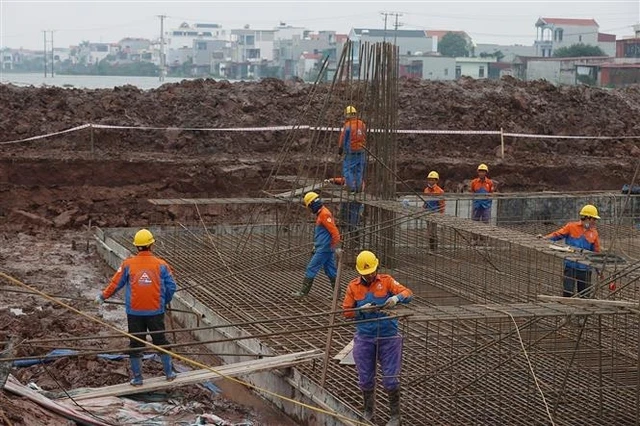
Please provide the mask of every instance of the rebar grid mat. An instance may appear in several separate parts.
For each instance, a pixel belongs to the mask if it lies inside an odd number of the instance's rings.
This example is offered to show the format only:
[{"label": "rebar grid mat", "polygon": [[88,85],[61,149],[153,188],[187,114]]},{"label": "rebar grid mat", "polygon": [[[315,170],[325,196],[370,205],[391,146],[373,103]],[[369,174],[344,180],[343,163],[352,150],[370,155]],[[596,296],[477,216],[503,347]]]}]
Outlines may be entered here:
[{"label": "rebar grid mat", "polygon": [[[422,279],[428,274],[442,270],[432,282],[441,286],[462,289],[459,293],[470,297],[484,289],[473,280],[483,279],[470,269],[464,271],[466,281],[446,281],[446,276],[454,276],[457,268],[476,255],[473,249],[448,249],[450,258],[443,269],[432,267],[442,258],[428,254],[423,258],[431,264],[418,269],[416,259],[403,252],[404,232],[395,232],[400,239],[395,262],[412,272],[407,274],[400,268],[391,272],[416,292],[416,298],[406,311],[414,313],[402,326],[405,337],[402,405],[405,422],[412,425],[497,423],[514,424],[548,423],[544,407],[522,353],[509,312],[520,326],[525,346],[548,403],[554,409],[555,424],[634,424],[637,415],[638,379],[637,344],[634,353],[626,342],[638,340],[637,316],[618,308],[577,307],[559,304],[537,304],[527,303],[493,306],[432,306],[433,301],[461,305],[464,301]],[[299,287],[310,252],[304,249],[310,229],[293,229],[286,245],[266,225],[260,234],[253,232],[242,259],[238,259],[236,249],[243,236],[238,228],[226,234],[220,229],[167,229],[156,233],[157,242],[156,252],[170,263],[176,272],[180,287],[192,287],[186,290],[230,323],[276,319],[280,321],[245,325],[241,330],[252,335],[277,333],[260,341],[277,354],[325,347],[326,329],[288,334],[289,330],[327,326],[327,317],[308,317],[309,313],[330,311],[330,288],[325,278],[319,276],[308,299],[296,300],[289,295]],[[361,404],[355,368],[330,363],[325,388],[359,412]],[[353,327],[339,327],[334,332],[330,355],[340,351],[353,337]],[[520,278],[515,265],[491,286],[500,284],[507,288]],[[322,366],[314,364],[299,367],[304,374],[319,384]],[[386,421],[385,392],[378,392],[379,421]],[[133,232],[109,235],[129,249]],[[350,263],[345,265],[343,285],[356,276]],[[272,250],[274,246],[291,248],[288,252]],[[549,255],[556,267],[562,260]],[[588,318],[581,333],[580,318]],[[416,242],[418,230],[411,230]],[[470,290],[464,283],[478,286]],[[590,404],[576,404],[587,399]]]}]

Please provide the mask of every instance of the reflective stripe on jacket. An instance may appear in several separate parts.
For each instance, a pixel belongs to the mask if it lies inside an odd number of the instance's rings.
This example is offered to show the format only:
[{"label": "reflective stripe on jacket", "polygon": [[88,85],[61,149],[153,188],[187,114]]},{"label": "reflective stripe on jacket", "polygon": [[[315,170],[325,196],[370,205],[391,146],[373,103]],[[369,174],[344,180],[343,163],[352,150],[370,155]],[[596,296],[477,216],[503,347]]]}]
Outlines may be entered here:
[{"label": "reflective stripe on jacket", "polygon": [[107,299],[124,287],[125,291],[125,301],[126,313],[131,315],[150,316],[164,313],[166,304],[170,303],[176,290],[176,285],[169,266],[165,261],[155,256],[149,251],[141,251],[135,256],[124,260],[112,278],[106,289],[102,292],[103,298]]},{"label": "reflective stripe on jacket", "polygon": [[[353,279],[348,285],[343,302],[343,310],[361,307],[368,303],[372,303],[378,306],[382,306],[390,296],[398,295],[399,303],[407,303],[411,301],[413,294],[411,290],[398,283],[392,276],[385,274],[377,274],[372,283],[368,284],[360,277]],[[385,337],[397,334],[398,324],[398,320],[394,318],[387,320],[374,321],[356,324],[356,328],[358,333],[366,336]],[[355,318],[359,320],[386,317],[386,314],[378,311],[374,312],[365,313],[357,311],[348,311],[343,314],[348,318]]]}]

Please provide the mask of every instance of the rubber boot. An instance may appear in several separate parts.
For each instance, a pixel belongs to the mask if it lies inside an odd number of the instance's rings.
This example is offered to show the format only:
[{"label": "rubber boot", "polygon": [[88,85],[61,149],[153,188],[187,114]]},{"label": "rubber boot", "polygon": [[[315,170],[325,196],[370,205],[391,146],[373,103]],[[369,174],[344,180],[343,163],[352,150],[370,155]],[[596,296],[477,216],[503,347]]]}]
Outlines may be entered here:
[{"label": "rubber boot", "polygon": [[305,277],[303,281],[302,288],[298,292],[294,292],[292,295],[295,297],[301,298],[307,296],[309,293],[311,289],[313,282],[314,278],[307,278]]},{"label": "rubber boot", "polygon": [[130,357],[130,366],[133,377],[129,383],[133,386],[139,386],[143,385],[142,368],[142,359],[138,357]]},{"label": "rubber boot", "polygon": [[400,403],[400,388],[391,391],[389,391],[388,394],[390,413],[390,418],[386,425],[387,426],[401,426]]},{"label": "rubber boot", "polygon": [[372,391],[363,391],[364,406],[363,417],[366,421],[372,421],[375,413],[375,391],[371,390]]},{"label": "rubber boot", "polygon": [[171,356],[168,354],[163,353],[160,356],[162,363],[165,376],[167,381],[174,381],[177,376],[173,369]]}]

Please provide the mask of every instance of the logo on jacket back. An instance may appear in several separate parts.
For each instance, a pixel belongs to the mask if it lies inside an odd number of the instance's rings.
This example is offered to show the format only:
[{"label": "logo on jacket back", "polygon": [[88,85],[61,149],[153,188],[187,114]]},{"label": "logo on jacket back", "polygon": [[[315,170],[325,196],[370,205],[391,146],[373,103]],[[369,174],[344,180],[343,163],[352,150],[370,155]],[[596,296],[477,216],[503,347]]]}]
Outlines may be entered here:
[{"label": "logo on jacket back", "polygon": [[141,285],[151,285],[153,282],[148,273],[146,271],[142,273],[138,279],[138,284]]}]

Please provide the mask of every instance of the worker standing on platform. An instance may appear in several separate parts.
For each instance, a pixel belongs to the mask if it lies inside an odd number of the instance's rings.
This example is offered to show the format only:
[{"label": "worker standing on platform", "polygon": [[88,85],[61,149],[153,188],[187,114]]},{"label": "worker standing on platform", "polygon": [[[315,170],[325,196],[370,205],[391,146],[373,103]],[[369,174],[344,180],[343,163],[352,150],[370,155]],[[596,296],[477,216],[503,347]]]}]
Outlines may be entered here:
[{"label": "worker standing on platform", "polygon": [[[471,181],[470,191],[475,194],[480,194],[495,193],[495,186],[493,181],[487,177],[488,171],[488,166],[485,164],[480,164],[477,169],[478,177]],[[491,218],[491,214],[492,200],[484,198],[474,198],[473,203],[472,216],[472,220],[477,221],[481,221],[485,223],[489,223]]]},{"label": "worker standing on platform", "polygon": [[328,208],[324,206],[318,194],[314,192],[308,192],[304,197],[304,205],[316,215],[316,224],[314,234],[314,243],[313,254],[311,259],[307,266],[301,290],[292,295],[296,297],[302,297],[307,296],[311,289],[314,279],[321,268],[323,268],[333,288],[335,284],[337,272],[337,268],[334,254],[339,253],[340,234],[337,228],[332,214]]},{"label": "worker standing on platform", "polygon": [[346,120],[340,133],[338,153],[341,157],[344,153],[343,164],[343,175],[346,180],[346,184],[351,192],[361,192],[363,183],[366,165],[366,153],[365,149],[366,143],[366,126],[364,122],[357,118],[357,112],[354,106],[350,105],[345,108],[345,114]]},{"label": "worker standing on platform", "polygon": [[353,354],[359,378],[359,386],[363,393],[364,403],[364,418],[370,421],[374,417],[375,407],[375,380],[377,363],[380,363],[383,376],[382,383],[388,394],[390,410],[390,419],[386,426],[396,426],[401,424],[400,407],[400,385],[399,378],[402,360],[402,337],[398,331],[398,318],[388,317],[384,310],[393,308],[397,303],[408,303],[413,297],[412,291],[400,284],[390,275],[377,273],[379,261],[373,252],[363,251],[356,257],[356,269],[360,277],[354,279],[348,285],[343,303],[345,317],[359,320],[375,320],[368,322],[361,322],[356,325],[356,333],[354,339]]},{"label": "worker standing on platform", "polygon": [[[424,190],[424,194],[428,196],[434,196],[436,195],[440,196],[444,194],[444,190],[438,185],[439,175],[437,171],[430,171],[427,177],[427,185]],[[446,205],[445,199],[439,198],[435,198],[429,199],[428,197],[424,204],[424,209],[430,212],[444,214]],[[427,230],[430,249],[434,250],[437,249],[438,244],[437,233],[437,224],[429,220]]]},{"label": "worker standing on platform", "polygon": [[[558,241],[564,239],[566,244],[575,248],[582,250],[586,250],[597,253],[601,251],[599,236],[596,226],[596,221],[600,219],[597,208],[593,205],[586,205],[579,211],[580,221],[570,222],[563,227],[543,237],[552,241]],[[589,297],[591,293],[591,270],[590,266],[571,260],[565,260],[564,264],[563,283],[563,297],[571,297],[575,295],[577,286],[577,294],[581,297]]]},{"label": "worker standing on platform", "polygon": [[[165,308],[171,301],[176,290],[176,284],[172,275],[171,269],[165,261],[153,255],[151,249],[155,241],[151,232],[146,229],[141,229],[134,236],[133,245],[137,248],[138,252],[135,256],[125,259],[112,278],[109,285],[96,297],[95,302],[101,304],[124,287],[125,291],[125,303],[129,333],[141,339],[145,340],[147,332],[151,332],[153,344],[157,346],[169,345],[168,341],[164,334],[165,326],[164,318]],[[134,386],[139,386],[143,385],[141,350],[145,345],[137,340],[130,338],[130,362],[133,378],[129,383]],[[169,354],[162,353],[160,356],[167,381],[173,381],[177,376],[173,371],[172,360]]]}]

